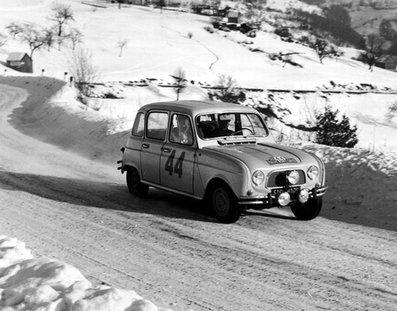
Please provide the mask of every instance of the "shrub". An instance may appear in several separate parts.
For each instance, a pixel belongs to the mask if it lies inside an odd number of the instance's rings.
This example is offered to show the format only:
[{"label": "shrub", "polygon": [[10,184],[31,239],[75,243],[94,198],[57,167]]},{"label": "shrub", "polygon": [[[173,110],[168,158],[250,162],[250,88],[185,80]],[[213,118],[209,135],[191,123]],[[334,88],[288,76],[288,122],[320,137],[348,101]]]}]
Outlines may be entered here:
[{"label": "shrub", "polygon": [[241,103],[246,100],[246,96],[244,92],[238,89],[237,84],[233,77],[222,74],[218,76],[217,86],[218,90],[209,93],[209,98],[212,100],[219,100],[224,102],[237,103],[235,104]]},{"label": "shrub", "polygon": [[281,37],[286,38],[291,37],[291,34],[288,28],[286,27],[277,27],[274,32],[276,34]]},{"label": "shrub", "polygon": [[324,112],[316,115],[316,124],[317,128],[316,135],[316,142],[322,144],[332,146],[352,148],[358,143],[357,134],[356,135],[357,129],[356,125],[352,126],[351,127],[349,118],[345,114],[340,121],[336,115],[340,112],[337,110],[332,110],[331,107],[327,106]]},{"label": "shrub", "polygon": [[213,16],[210,18],[210,22],[212,26],[216,29],[220,28],[220,26],[222,22],[222,18],[217,16]]},{"label": "shrub", "polygon": [[211,26],[207,26],[209,25],[205,26],[204,25],[204,30],[205,30],[210,33],[214,33],[214,28]]},{"label": "shrub", "polygon": [[388,109],[388,114],[387,112],[386,117],[389,121],[390,120],[394,118],[397,117],[397,101],[396,101],[390,105]]},{"label": "shrub", "polygon": [[91,89],[90,84],[96,81],[97,75],[97,69],[93,66],[91,53],[87,50],[81,48],[75,51],[72,51],[72,54],[69,60],[69,71],[79,92],[79,97],[81,98],[91,95]]}]

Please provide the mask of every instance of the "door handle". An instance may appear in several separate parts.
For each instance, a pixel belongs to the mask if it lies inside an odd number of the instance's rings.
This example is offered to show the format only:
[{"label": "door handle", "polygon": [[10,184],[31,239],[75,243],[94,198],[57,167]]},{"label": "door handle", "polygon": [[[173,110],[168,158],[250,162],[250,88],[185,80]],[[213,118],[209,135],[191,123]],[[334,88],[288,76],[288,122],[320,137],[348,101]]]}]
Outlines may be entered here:
[{"label": "door handle", "polygon": [[142,148],[146,149],[149,148],[150,145],[145,143],[143,145],[142,143]]},{"label": "door handle", "polygon": [[164,153],[168,153],[172,151],[171,150],[170,148],[162,148],[162,150]]}]

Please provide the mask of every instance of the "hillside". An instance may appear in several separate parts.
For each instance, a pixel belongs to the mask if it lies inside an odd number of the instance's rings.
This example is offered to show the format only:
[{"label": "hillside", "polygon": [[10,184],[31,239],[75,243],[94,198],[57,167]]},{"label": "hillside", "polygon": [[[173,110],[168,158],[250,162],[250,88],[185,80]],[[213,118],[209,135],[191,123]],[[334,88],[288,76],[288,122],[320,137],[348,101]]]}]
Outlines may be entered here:
[{"label": "hillside", "polygon": [[[217,80],[219,74],[231,75],[242,87],[277,88],[296,89],[320,87],[331,80],[337,83],[372,83],[376,81],[376,85],[394,87],[394,74],[380,70],[369,72],[364,64],[351,60],[350,50],[346,51],[346,56],[339,59],[324,59],[324,65],[320,63],[314,50],[299,44],[285,42],[272,33],[260,32],[256,38],[249,38],[233,32],[219,32],[211,34],[204,30],[204,26],[209,25],[209,17],[191,14],[168,11],[136,6],[124,7],[120,10],[113,6],[103,9],[81,4],[80,1],[70,1],[76,20],[70,25],[80,30],[83,34],[83,47],[91,52],[93,64],[97,67],[100,81],[127,81],[145,78],[170,79],[169,75],[174,73],[176,69],[183,68],[189,80],[213,83]],[[49,50],[43,49],[34,54],[34,73],[40,75],[43,68],[46,75],[63,79],[65,71],[70,71],[68,63],[72,53],[70,46],[63,46],[59,52],[55,46]],[[1,8],[2,17],[0,27],[2,33],[7,32],[3,29],[12,22],[20,23],[31,22],[47,27],[52,24],[48,17],[51,13],[51,1],[36,1],[37,6],[26,8],[27,14],[22,14],[24,9]],[[0,60],[5,61],[10,51],[29,51],[27,46],[9,37],[6,43],[0,50]],[[301,66],[296,67],[269,59],[269,53],[298,53],[291,56],[293,61]],[[128,40],[120,58],[117,44],[121,40]],[[14,74],[8,69],[8,74]]]},{"label": "hillside", "polygon": [[[1,130],[0,163],[0,308],[7,310],[152,311],[265,310],[392,310],[396,302],[396,228],[397,119],[387,117],[391,106],[397,102],[397,84],[396,73],[376,68],[372,71],[352,58],[358,50],[344,48],[344,57],[324,59],[322,64],[313,50],[300,44],[284,41],[274,34],[271,24],[253,39],[234,31],[210,33],[203,28],[209,25],[209,17],[148,7],[110,5],[103,9],[82,4],[80,0],[69,1],[75,14],[73,25],[83,32],[83,48],[90,53],[98,74],[85,105],[78,101],[76,89],[69,84],[71,49],[68,45],[34,52],[34,74],[22,74],[3,66],[9,52],[16,51],[28,52],[27,46],[9,37],[0,50],[0,126]],[[308,222],[296,221],[289,208],[247,212],[238,223],[227,225],[217,223],[196,201],[151,188],[147,199],[131,197],[125,185],[125,176],[116,171],[116,164],[138,108],[152,101],[174,100],[176,95],[171,75],[179,68],[185,70],[188,82],[180,99],[207,99],[212,87],[217,86],[220,74],[231,76],[245,96],[241,104],[254,106],[262,111],[275,135],[284,138],[282,142],[316,154],[325,161],[328,190],[320,217]],[[358,128],[359,145],[352,149],[330,147],[311,143],[312,133],[299,129],[312,126],[315,113],[322,110],[327,104],[348,115]],[[0,1],[0,34],[10,22],[33,22],[39,26],[50,26],[51,0],[16,0],[8,2]],[[311,10],[317,8],[296,0],[268,0],[274,14],[286,15],[290,6]],[[275,57],[281,53],[291,53],[288,63]],[[121,54],[116,44],[125,39],[127,44]]]},{"label": "hillside", "polygon": [[[82,47],[91,57],[93,65],[97,69],[98,82],[105,83],[111,92],[121,92],[117,99],[95,99],[91,104],[102,116],[106,114],[115,124],[111,127],[125,130],[131,125],[136,107],[150,101],[174,99],[172,88],[164,89],[158,85],[174,83],[171,76],[179,69],[183,70],[190,85],[182,97],[205,98],[208,91],[201,86],[216,86],[220,75],[231,76],[239,87],[263,90],[247,94],[246,105],[265,105],[276,111],[283,111],[274,127],[291,137],[298,136],[290,125],[308,126],[313,120],[313,112],[321,110],[325,104],[330,103],[356,121],[359,127],[359,146],[379,150],[393,150],[395,130],[392,122],[389,127],[386,115],[389,107],[395,100],[392,91],[397,89],[396,73],[376,68],[371,72],[366,65],[351,58],[357,55],[357,50],[343,48],[344,56],[336,58],[325,58],[321,64],[314,49],[292,42],[286,42],[272,32],[260,31],[255,38],[249,38],[236,31],[227,32],[221,31],[210,33],[203,29],[210,24],[208,16],[136,6],[124,6],[120,10],[115,4],[103,9],[83,4],[79,1],[69,1],[76,20],[69,25],[79,29],[83,35]],[[12,22],[20,23],[29,22],[48,27],[51,23],[51,0],[35,0],[28,6],[22,1],[0,7],[0,30]],[[55,47],[36,51],[33,56],[34,64],[34,75],[43,75],[68,80],[73,51],[67,44],[59,50]],[[0,48],[0,60],[5,61],[11,51],[28,51],[27,45],[8,37],[6,44]],[[300,1],[268,1],[278,10],[299,4],[301,8],[311,11],[312,7],[304,7]],[[361,103],[371,108],[371,102],[377,102],[376,114],[360,111],[356,113],[349,103]],[[142,88],[126,87],[122,84],[143,80],[152,82],[147,91]],[[287,62],[271,57],[281,53],[291,53]],[[17,72],[3,66],[0,71],[8,75],[21,75]],[[128,41],[121,55],[116,43],[121,40]],[[269,100],[269,90],[275,91],[276,101]],[[363,92],[375,92],[380,95],[359,95]],[[297,96],[289,91],[309,92]],[[298,114],[291,112],[297,110]]]},{"label": "hillside", "polygon": [[313,0],[315,1],[305,0],[305,2],[311,3],[315,3],[323,8],[329,7],[332,5],[341,5],[346,9],[350,16],[351,20],[351,27],[359,33],[365,36],[372,33],[378,33],[380,24],[382,20],[389,20],[396,31],[397,29],[397,23],[396,19],[397,9],[397,5],[396,1],[390,0],[325,0],[321,1]]}]

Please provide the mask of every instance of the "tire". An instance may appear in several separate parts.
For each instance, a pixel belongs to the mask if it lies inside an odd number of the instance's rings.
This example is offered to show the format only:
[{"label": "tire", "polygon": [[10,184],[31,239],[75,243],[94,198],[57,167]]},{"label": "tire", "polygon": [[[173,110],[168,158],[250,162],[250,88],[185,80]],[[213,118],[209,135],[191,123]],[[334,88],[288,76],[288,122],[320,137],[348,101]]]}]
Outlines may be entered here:
[{"label": "tire", "polygon": [[302,204],[297,204],[291,205],[291,210],[296,217],[300,220],[311,220],[317,217],[319,214],[321,210],[322,206],[322,198],[310,198],[306,203]]},{"label": "tire", "polygon": [[126,177],[127,186],[129,190],[129,192],[135,196],[143,198],[144,197],[148,194],[149,186],[145,184],[144,184],[140,181],[140,177],[138,171],[134,168],[128,168],[127,172]]},{"label": "tire", "polygon": [[237,203],[236,197],[228,186],[222,183],[216,183],[210,188],[208,200],[212,210],[212,212],[217,220],[222,223],[233,223],[237,221],[240,217],[241,213],[240,209]]}]

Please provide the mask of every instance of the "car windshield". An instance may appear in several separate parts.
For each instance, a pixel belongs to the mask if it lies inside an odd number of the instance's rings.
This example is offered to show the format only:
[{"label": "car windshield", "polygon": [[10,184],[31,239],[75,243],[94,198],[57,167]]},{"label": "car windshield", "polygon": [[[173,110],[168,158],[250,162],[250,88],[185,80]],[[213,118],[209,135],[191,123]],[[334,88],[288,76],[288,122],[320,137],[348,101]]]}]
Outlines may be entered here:
[{"label": "car windshield", "polygon": [[261,118],[256,113],[237,113],[218,113],[199,115],[196,119],[197,130],[201,138],[206,139],[228,136],[268,136],[268,131]]}]

